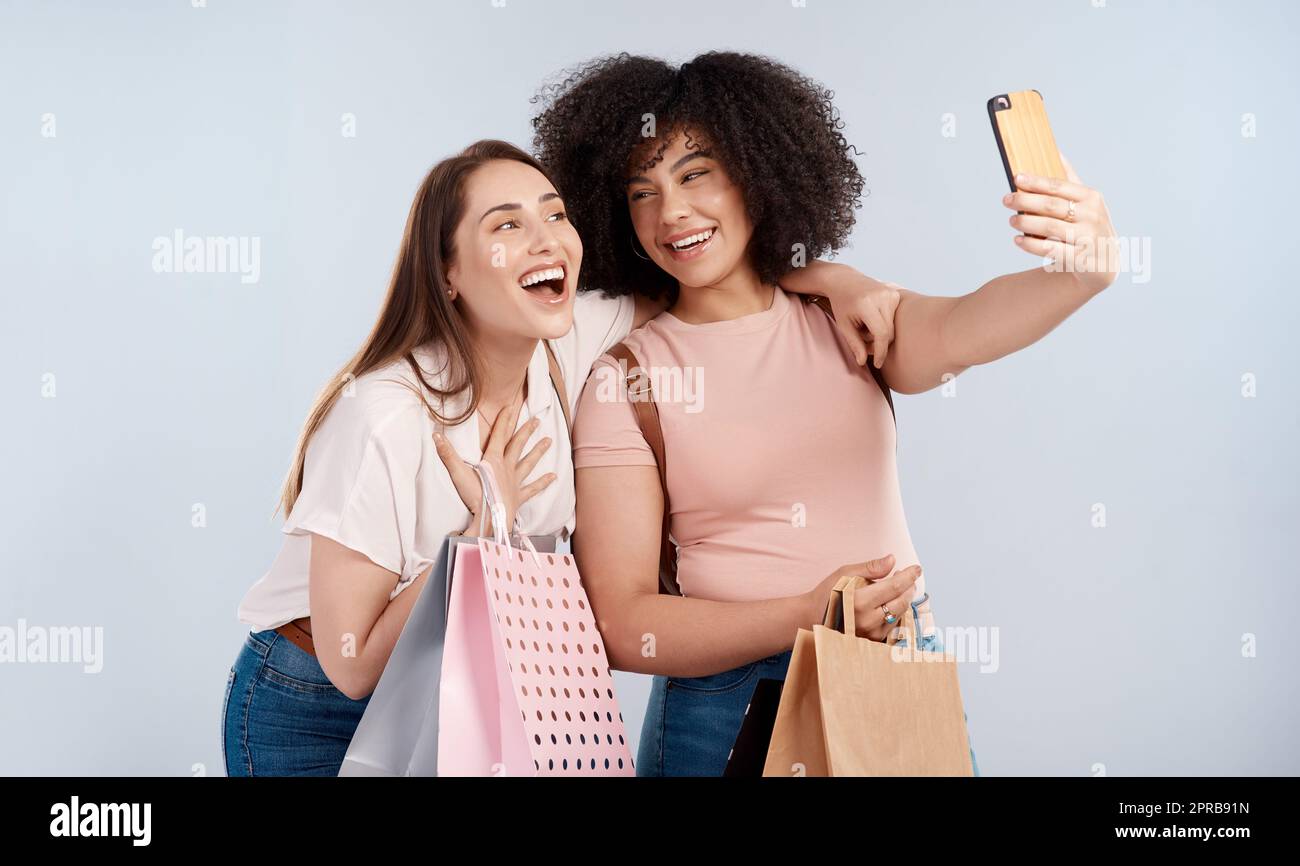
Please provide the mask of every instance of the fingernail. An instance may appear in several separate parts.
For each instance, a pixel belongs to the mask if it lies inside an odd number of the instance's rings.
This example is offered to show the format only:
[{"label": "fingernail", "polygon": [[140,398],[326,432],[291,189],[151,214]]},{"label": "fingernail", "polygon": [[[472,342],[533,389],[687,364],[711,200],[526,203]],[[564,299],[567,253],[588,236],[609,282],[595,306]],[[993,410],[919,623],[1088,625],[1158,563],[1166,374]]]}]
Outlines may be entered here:
[{"label": "fingernail", "polygon": [[1011,204],[1012,198],[1012,194],[1008,194],[1003,197],[1002,202],[1007,205]]}]

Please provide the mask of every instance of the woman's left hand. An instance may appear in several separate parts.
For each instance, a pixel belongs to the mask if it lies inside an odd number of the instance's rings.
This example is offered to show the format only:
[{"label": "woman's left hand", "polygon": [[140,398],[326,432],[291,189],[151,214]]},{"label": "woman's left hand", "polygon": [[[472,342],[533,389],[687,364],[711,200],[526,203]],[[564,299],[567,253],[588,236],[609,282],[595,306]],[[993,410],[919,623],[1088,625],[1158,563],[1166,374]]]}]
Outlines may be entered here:
[{"label": "woman's left hand", "polygon": [[1048,178],[1035,175],[1016,175],[1017,192],[1004,196],[1003,204],[1013,210],[1022,212],[1010,218],[1010,224],[1025,233],[1013,239],[1019,247],[1032,254],[1054,259],[1054,267],[1071,273],[1081,285],[1093,292],[1099,292],[1115,281],[1119,265],[1115,242],[1115,232],[1102,193],[1085,186],[1064,155],[1059,154],[1068,179]]}]

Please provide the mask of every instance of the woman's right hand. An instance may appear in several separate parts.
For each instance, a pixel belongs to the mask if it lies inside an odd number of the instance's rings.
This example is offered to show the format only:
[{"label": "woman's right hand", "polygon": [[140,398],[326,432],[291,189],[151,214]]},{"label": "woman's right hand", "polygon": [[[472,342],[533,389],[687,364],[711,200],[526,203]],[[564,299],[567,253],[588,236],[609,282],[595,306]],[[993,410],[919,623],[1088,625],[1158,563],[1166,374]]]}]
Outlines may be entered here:
[{"label": "woman's right hand", "polygon": [[[914,585],[923,572],[918,564],[890,573],[895,557],[889,554],[873,561],[843,566],[832,573],[807,594],[811,608],[815,613],[815,622],[822,622],[836,584],[841,577],[848,575],[862,575],[870,582],[858,588],[854,596],[854,614],[857,636],[884,643],[890,632],[904,622],[904,615],[914,596]],[[891,625],[884,622],[882,604],[899,619]]]},{"label": "woman's right hand", "polygon": [[[523,401],[522,392],[512,404],[500,410],[493,424],[484,450],[482,462],[488,464],[492,470],[501,494],[506,534],[512,530],[517,512],[522,504],[538,494],[557,478],[556,473],[549,473],[531,482],[526,481],[539,459],[551,445],[551,438],[543,438],[526,454],[520,456],[524,446],[538,426],[539,420],[534,418],[516,431],[516,426]],[[481,480],[473,465],[463,461],[442,432],[435,432],[434,436],[437,453],[445,465],[464,504],[471,514],[471,520],[467,530],[477,532],[482,516],[479,512],[483,501]],[[485,534],[493,535],[493,515],[488,513]]]}]

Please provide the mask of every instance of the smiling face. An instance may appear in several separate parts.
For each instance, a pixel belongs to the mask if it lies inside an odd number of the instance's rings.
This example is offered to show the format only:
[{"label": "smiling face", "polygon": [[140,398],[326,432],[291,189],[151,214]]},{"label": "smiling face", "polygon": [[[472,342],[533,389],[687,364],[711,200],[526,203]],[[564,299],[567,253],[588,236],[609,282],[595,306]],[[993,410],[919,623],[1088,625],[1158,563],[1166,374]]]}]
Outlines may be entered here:
[{"label": "smiling face", "polygon": [[685,287],[716,286],[740,270],[749,270],[747,250],[753,230],[740,186],[733,182],[723,165],[698,144],[698,139],[674,131],[659,161],[647,168],[642,165],[658,146],[651,143],[633,155],[626,188],[630,219],[641,246],[655,263]]},{"label": "smiling face", "polygon": [[567,219],[563,203],[551,182],[533,167],[513,160],[495,160],[475,170],[466,183],[464,212],[455,232],[453,263],[447,270],[447,282],[456,295],[456,301],[474,333],[491,338],[551,339],[563,336],[572,327],[574,294],[583,252],[579,235]]}]

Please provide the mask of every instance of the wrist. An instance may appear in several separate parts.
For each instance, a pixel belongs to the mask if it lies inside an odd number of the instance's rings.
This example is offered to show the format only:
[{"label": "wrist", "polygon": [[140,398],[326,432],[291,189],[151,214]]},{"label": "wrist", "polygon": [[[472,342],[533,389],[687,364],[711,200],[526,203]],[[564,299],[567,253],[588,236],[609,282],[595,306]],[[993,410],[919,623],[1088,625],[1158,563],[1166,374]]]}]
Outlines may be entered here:
[{"label": "wrist", "polygon": [[803,594],[803,601],[801,617],[801,628],[810,628],[814,625],[823,623],[828,606],[829,600],[827,594],[814,591],[810,591]]},{"label": "wrist", "polygon": [[1054,279],[1059,287],[1072,294],[1081,296],[1086,300],[1090,299],[1101,292],[1109,283],[1099,285],[1095,274],[1068,268],[1057,270],[1048,270],[1049,278]]},{"label": "wrist", "polygon": [[780,285],[787,290],[796,294],[807,295],[823,295],[828,296],[841,293],[845,278],[841,272],[853,270],[846,265],[814,259],[802,266],[793,268],[781,278]]},{"label": "wrist", "polygon": [[838,299],[855,290],[862,275],[852,267],[842,263],[813,260],[804,270],[817,279],[816,289],[809,289],[810,293],[821,294],[831,299]]}]

